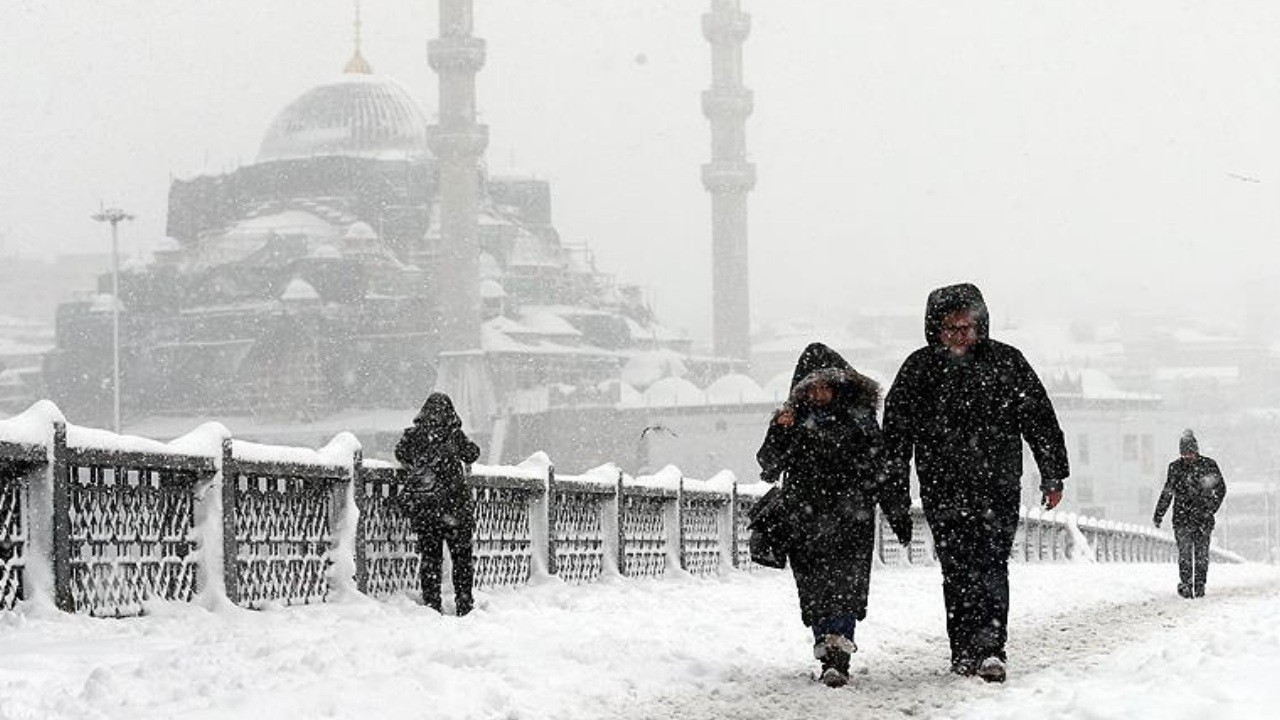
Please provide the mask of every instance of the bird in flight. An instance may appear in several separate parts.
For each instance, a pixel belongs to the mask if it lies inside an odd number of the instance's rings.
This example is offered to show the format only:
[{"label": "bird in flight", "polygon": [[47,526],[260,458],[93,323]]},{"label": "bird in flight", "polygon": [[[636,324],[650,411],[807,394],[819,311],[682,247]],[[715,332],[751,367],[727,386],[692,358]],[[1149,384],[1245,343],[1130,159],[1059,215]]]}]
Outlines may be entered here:
[{"label": "bird in flight", "polygon": [[650,432],[660,432],[668,434],[674,437],[679,437],[677,433],[663,425],[659,424],[655,424],[644,428],[641,432],[640,436],[643,440]]}]

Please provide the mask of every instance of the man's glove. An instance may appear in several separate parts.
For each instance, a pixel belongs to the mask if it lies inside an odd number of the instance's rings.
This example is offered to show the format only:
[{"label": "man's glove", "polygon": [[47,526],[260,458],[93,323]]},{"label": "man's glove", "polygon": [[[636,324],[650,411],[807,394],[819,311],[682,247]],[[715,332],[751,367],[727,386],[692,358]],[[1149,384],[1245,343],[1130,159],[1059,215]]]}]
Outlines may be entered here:
[{"label": "man's glove", "polygon": [[908,514],[889,518],[890,526],[899,542],[904,547],[908,547],[912,539],[913,529],[913,524]]},{"label": "man's glove", "polygon": [[1156,528],[1161,528],[1162,519],[1158,516],[1153,516],[1153,523]]},{"label": "man's glove", "polygon": [[1046,510],[1052,510],[1059,504],[1062,498],[1063,494],[1062,490],[1057,490],[1042,493],[1042,499],[1041,506]]}]

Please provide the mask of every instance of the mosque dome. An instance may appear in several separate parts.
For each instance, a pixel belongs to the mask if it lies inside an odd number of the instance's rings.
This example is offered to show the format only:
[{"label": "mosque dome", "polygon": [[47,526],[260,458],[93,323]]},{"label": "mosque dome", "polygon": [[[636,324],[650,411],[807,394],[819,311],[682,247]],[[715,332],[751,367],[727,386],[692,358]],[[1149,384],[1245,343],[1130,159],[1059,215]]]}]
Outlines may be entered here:
[{"label": "mosque dome", "polygon": [[427,156],[427,121],[422,110],[402,84],[390,78],[366,73],[349,65],[348,72],[335,80],[310,89],[285,107],[275,118],[262,141],[256,162],[299,159],[320,156],[340,156],[400,160]]}]

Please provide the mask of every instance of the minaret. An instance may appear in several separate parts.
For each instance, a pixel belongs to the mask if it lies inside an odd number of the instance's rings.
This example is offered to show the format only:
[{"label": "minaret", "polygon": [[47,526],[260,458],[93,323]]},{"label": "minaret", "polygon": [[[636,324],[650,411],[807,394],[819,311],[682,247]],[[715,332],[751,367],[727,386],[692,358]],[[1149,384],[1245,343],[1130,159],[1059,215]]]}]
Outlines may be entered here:
[{"label": "minaret", "polygon": [[445,351],[480,350],[480,324],[478,214],[479,169],[478,162],[488,143],[488,127],[476,122],[475,75],[484,65],[486,54],[485,41],[473,36],[473,0],[439,0],[439,37],[428,42],[428,63],[439,76],[438,124],[429,127],[428,144],[438,161],[440,195],[439,208],[441,241],[439,298],[442,315],[441,349]]},{"label": "minaret", "polygon": [[743,63],[742,46],[750,31],[750,16],[740,10],[740,0],[711,0],[711,12],[703,15],[703,35],[712,46],[712,87],[702,95],[703,112],[712,126],[712,160],[702,168],[702,180],[712,199],[712,242],[713,342],[715,355],[749,360],[750,348],[750,321],[749,317],[747,194],[755,185],[755,166],[746,159],[745,123],[753,108],[753,93],[743,85]]},{"label": "minaret", "polygon": [[372,74],[372,69],[361,53],[362,35],[361,7],[359,0],[355,1],[354,38],[354,52],[344,69],[344,74]]}]

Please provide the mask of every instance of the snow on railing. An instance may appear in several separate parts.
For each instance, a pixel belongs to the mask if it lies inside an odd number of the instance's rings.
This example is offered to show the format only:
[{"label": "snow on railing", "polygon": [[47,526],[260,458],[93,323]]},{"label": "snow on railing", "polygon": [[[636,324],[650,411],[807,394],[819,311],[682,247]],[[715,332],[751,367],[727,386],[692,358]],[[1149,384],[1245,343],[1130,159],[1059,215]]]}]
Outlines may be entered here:
[{"label": "snow on railing", "polygon": [[[392,463],[363,459],[358,439],[343,432],[321,450],[257,444],[233,439],[224,427],[212,422],[169,444],[69,425],[52,403],[41,402],[17,418],[0,422],[0,609],[10,609],[20,600],[93,615],[141,615],[155,601],[198,602],[212,607],[229,602],[251,608],[323,602],[358,593],[380,598],[418,589],[417,539],[397,500],[403,490],[403,472]],[[671,465],[650,476],[631,477],[610,463],[579,475],[560,475],[541,452],[515,467],[473,466],[469,481],[475,505],[475,577],[478,587],[517,586],[548,577],[584,584],[605,577],[713,576],[736,568],[754,570],[747,547],[747,512],[768,487],[761,483],[741,484],[727,471],[705,481],[686,478]],[[1017,561],[1153,562],[1176,559],[1176,548],[1169,532],[1037,510],[1023,510],[1010,557]],[[937,559],[919,506],[913,508],[914,537],[909,549],[898,545],[883,518],[877,524],[875,557],[884,564],[931,564]],[[1239,562],[1238,557],[1215,548],[1215,558]]]}]

